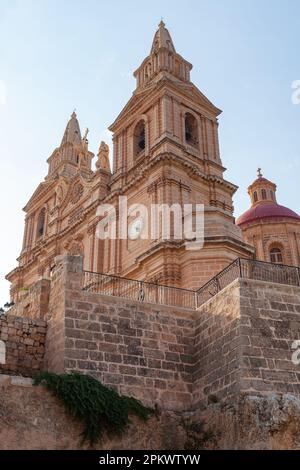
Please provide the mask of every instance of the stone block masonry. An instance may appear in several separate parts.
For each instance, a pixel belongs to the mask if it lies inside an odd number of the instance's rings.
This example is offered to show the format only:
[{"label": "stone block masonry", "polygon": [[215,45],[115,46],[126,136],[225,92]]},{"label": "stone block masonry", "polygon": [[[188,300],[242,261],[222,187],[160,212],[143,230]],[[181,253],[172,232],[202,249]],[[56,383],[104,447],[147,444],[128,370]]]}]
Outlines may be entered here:
[{"label": "stone block masonry", "polygon": [[97,377],[104,383],[115,387],[123,394],[133,394],[144,402],[149,404],[158,403],[167,408],[176,409],[185,409],[191,406],[193,356],[193,322],[190,313],[165,307],[158,308],[150,305],[124,301],[104,296],[98,297],[96,293],[84,302],[69,299],[69,305],[65,315],[65,369],[70,370],[77,370],[90,373]]},{"label": "stone block masonry", "polygon": [[[74,370],[90,374],[100,379],[105,384],[113,387],[123,394],[132,395],[150,405],[158,404],[169,409],[187,409],[191,408],[194,335],[194,311],[130,301],[120,298],[88,293],[81,290],[82,270],[80,257],[69,257],[60,261],[54,274],[55,294],[50,296],[50,310],[54,316],[49,319],[49,327],[47,335],[47,344],[46,365],[48,369],[57,372]],[[64,289],[59,290],[59,285],[63,285]],[[63,357],[63,363],[59,358]]]},{"label": "stone block masonry", "polygon": [[19,288],[18,296],[18,300],[16,304],[12,307],[10,309],[8,313],[9,315],[27,317],[37,319],[45,319],[48,309],[50,290],[50,279],[40,279],[28,289],[23,290]]},{"label": "stone block masonry", "polygon": [[19,375],[26,377],[31,377],[36,373],[42,369],[45,349],[46,327],[46,322],[42,320],[36,320],[8,315],[2,315],[0,318],[0,338],[3,349],[0,364],[0,374]]},{"label": "stone block masonry", "polygon": [[219,401],[226,399],[234,402],[235,398],[242,395],[264,395],[280,393],[289,393],[300,397],[300,365],[292,363],[293,342],[300,339],[300,287],[284,285],[261,281],[238,279],[229,286],[203,305],[199,310],[199,316],[196,322],[194,393],[194,402],[197,406],[206,405],[212,400]]},{"label": "stone block masonry", "polygon": [[156,405],[169,410],[190,410],[205,407],[211,402],[234,402],[242,394],[292,393],[300,397],[300,367],[292,363],[292,342],[300,338],[300,288],[259,281],[238,279],[196,311],[185,309],[132,301],[122,298],[90,293],[82,290],[82,261],[80,257],[65,257],[57,260],[57,265],[52,278],[45,363],[47,369],[58,373],[72,370],[90,374],[98,378],[105,384],[115,388],[121,393],[133,396],[152,406]]},{"label": "stone block masonry", "polygon": [[260,392],[264,394],[275,392],[293,394],[300,397],[300,364],[293,363],[292,358],[293,351],[292,346],[295,340],[300,340],[300,287],[281,285],[258,281],[242,280],[240,284],[240,308],[241,312],[240,343],[241,361],[240,365],[241,383],[241,391],[245,393]]},{"label": "stone block masonry", "polygon": [[193,402],[196,407],[206,406],[209,401],[214,399],[219,401],[227,399],[232,399],[239,391],[239,376],[240,372],[239,365],[240,351],[239,347],[240,337],[240,322],[239,281],[237,280],[209,301],[199,308],[197,318],[195,322],[195,340],[193,388]]}]

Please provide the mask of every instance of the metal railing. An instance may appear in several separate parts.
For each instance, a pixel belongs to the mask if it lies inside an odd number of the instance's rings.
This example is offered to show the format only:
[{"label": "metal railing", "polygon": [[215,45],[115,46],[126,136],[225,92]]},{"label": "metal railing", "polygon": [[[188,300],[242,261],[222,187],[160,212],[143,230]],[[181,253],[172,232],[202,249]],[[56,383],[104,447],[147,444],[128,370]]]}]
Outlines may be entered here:
[{"label": "metal railing", "polygon": [[104,295],[121,297],[130,300],[192,309],[196,309],[210,299],[236,279],[240,278],[258,280],[294,286],[300,286],[300,268],[297,267],[270,263],[246,259],[238,258],[229,265],[198,290],[196,291],[173,287],[115,276],[84,271],[83,278],[83,290],[90,292]]},{"label": "metal railing", "polygon": [[240,278],[265,281],[270,282],[294,286],[300,286],[300,268],[298,267],[271,263],[254,260],[238,258],[203,286],[197,291],[198,297],[197,302],[199,307],[201,305],[218,293],[236,279]]},{"label": "metal railing", "polygon": [[110,275],[96,273],[92,272],[84,271],[83,280],[83,290],[94,293],[125,298],[129,300],[158,304],[195,309],[197,300],[197,292],[190,290],[167,286]]}]

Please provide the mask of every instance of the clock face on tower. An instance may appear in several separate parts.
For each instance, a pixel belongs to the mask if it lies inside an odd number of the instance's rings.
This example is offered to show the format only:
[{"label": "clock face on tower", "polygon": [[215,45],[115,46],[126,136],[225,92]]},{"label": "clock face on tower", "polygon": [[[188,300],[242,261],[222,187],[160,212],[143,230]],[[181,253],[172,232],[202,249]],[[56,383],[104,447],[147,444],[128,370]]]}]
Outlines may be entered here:
[{"label": "clock face on tower", "polygon": [[143,220],[140,216],[140,218],[136,219],[132,222],[131,223],[128,228],[128,236],[130,240],[136,240],[140,238],[142,232],[143,226]]}]

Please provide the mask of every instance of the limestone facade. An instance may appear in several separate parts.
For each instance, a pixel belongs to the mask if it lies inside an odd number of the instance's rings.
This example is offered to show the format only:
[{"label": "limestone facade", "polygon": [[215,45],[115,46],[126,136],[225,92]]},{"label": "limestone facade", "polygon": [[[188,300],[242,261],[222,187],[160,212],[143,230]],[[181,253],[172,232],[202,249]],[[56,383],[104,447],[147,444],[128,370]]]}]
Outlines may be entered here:
[{"label": "limestone facade", "polygon": [[[270,410],[284,402],[287,409],[292,410],[291,395],[296,415],[300,415],[300,366],[292,361],[293,343],[300,340],[300,287],[238,278],[197,310],[128,300],[124,298],[88,292],[83,289],[83,271],[102,273],[189,289],[197,289],[237,257],[252,258],[279,264],[300,265],[300,216],[276,203],[276,185],[260,175],[248,189],[253,207],[234,222],[232,197],[238,187],[225,180],[218,144],[218,110],[190,81],[191,64],[177,53],[169,33],[162,21],[155,35],[150,53],[135,73],[137,85],[132,97],[110,128],[113,133],[113,163],[111,171],[108,146],[101,141],[97,157],[96,170],[92,169],[93,154],[88,147],[87,132],[82,136],[76,113],[72,114],[60,144],[48,160],[48,173],[25,207],[26,218],[23,245],[17,268],[6,276],[11,283],[11,296],[15,304],[6,316],[0,317],[0,373],[32,376],[41,369],[56,372],[77,371],[94,375],[107,385],[177,416],[175,439],[179,436],[181,413],[199,413],[216,403],[223,411],[212,419],[215,423],[226,422],[230,432],[248,420],[247,411],[257,403],[257,414],[262,403]],[[128,197],[128,204],[143,204],[148,210],[151,204],[204,204],[204,247],[200,250],[186,250],[186,239],[176,239],[173,233],[167,241],[160,234],[155,238],[98,239],[96,226],[102,220],[97,211],[99,205],[110,204],[116,209],[117,223],[122,215],[118,205],[120,196]],[[0,375],[0,382],[6,400],[16,381]],[[40,445],[51,448],[58,446],[52,433],[46,429]],[[26,393],[14,390],[23,399],[32,395],[36,399],[43,394],[40,389]],[[164,449],[166,433],[158,426],[160,437],[152,442]],[[60,432],[65,429],[55,403],[50,402],[52,416],[59,417]],[[65,448],[79,447],[74,434],[64,441]],[[140,212],[137,218],[142,232],[147,225]],[[224,407],[230,411],[239,406],[234,417],[223,415]],[[131,435],[124,448],[131,448],[134,439]],[[143,445],[148,446],[149,434],[145,431]],[[223,449],[230,445],[225,437],[222,442]],[[31,448],[33,432],[26,445]],[[269,430],[264,429],[266,443]],[[278,396],[275,403],[270,394]]]},{"label": "limestone facade", "polygon": [[[91,163],[94,156],[88,147],[87,133],[82,137],[76,113],[72,114],[60,145],[54,151],[48,160],[48,175],[38,187],[24,209],[26,214],[23,247],[18,262],[18,267],[8,274],[7,279],[12,283],[11,294],[13,302],[19,302],[23,289],[28,289],[41,278],[49,279],[56,255],[82,254],[84,258],[84,268],[91,271],[113,274],[187,288],[197,288],[237,257],[253,257],[253,248],[244,242],[240,228],[234,224],[232,197],[238,187],[224,179],[224,170],[220,155],[218,139],[218,117],[221,111],[210,102],[190,80],[192,65],[177,53],[170,35],[162,21],[155,35],[150,53],[135,73],[137,85],[131,98],[110,128],[113,134],[113,167],[111,172],[108,156],[108,146],[101,142],[95,172]],[[120,196],[126,196],[129,204],[144,204],[149,211],[151,204],[195,204],[203,204],[205,209],[204,247],[200,250],[186,250],[186,238],[176,239],[173,233],[167,241],[162,236],[161,231],[154,237],[132,239],[100,240],[96,235],[96,228],[100,218],[97,214],[97,207],[101,204],[112,204],[116,209],[117,223],[120,217],[118,206]],[[140,224],[146,225],[141,214],[137,214]],[[128,217],[129,225],[133,222],[132,217]]]}]

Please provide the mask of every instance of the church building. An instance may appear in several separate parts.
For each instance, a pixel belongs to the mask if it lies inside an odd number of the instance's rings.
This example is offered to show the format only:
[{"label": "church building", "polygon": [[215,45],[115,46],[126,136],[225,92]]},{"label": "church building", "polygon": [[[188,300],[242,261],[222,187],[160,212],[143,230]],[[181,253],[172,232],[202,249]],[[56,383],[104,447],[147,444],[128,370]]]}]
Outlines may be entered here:
[{"label": "church building", "polygon": [[[72,113],[61,140],[48,159],[48,172],[24,208],[26,214],[23,244],[16,268],[6,276],[11,284],[11,302],[0,319],[0,365],[2,410],[16,408],[16,413],[2,432],[6,448],[12,442],[37,448],[81,448],[82,440],[77,423],[46,392],[31,387],[31,380],[40,372],[89,375],[122,396],[135,398],[156,412],[151,421],[126,428],[123,440],[111,440],[105,432],[98,448],[199,449],[300,449],[300,376],[299,371],[300,315],[300,216],[277,202],[276,184],[264,177],[260,168],[256,179],[248,188],[252,207],[235,220],[233,198],[238,188],[226,179],[218,142],[218,118],[221,112],[191,81],[191,64],[177,52],[165,24],[161,22],[155,34],[149,54],[135,72],[136,87],[129,101],[109,128],[113,135],[113,156],[106,142],[101,142],[96,157],[89,147],[88,129],[82,134],[76,112]],[[200,215],[200,238],[196,229],[181,233],[176,230],[188,221],[197,226],[198,208]],[[152,219],[152,208],[170,208],[170,214],[160,210],[159,218]],[[164,229],[167,218],[177,222],[166,235]],[[156,232],[149,234],[149,213]]]},{"label": "church building", "polygon": [[[136,87],[129,101],[109,128],[113,135],[113,153],[111,170],[108,145],[101,141],[94,170],[91,164],[95,156],[90,150],[86,133],[82,136],[76,112],[72,113],[60,143],[47,160],[48,172],[24,208],[26,215],[23,244],[17,267],[6,276],[11,283],[11,299],[17,303],[23,291],[32,287],[38,280],[50,277],[57,255],[83,255],[85,270],[188,289],[197,289],[237,258],[257,259],[277,263],[300,265],[300,216],[276,203],[276,185],[261,176],[249,187],[252,207],[235,222],[233,200],[237,186],[224,178],[225,169],[220,156],[218,136],[218,117],[221,112],[191,81],[192,65],[177,52],[165,24],[161,22],[155,34],[149,54],[135,72]],[[133,238],[99,239],[97,235],[98,214],[97,209],[100,204],[114,205],[119,219],[118,203],[120,196],[127,196],[128,205],[142,204],[149,208],[153,204],[204,204],[204,246],[198,250],[186,250],[186,240],[173,237],[167,240],[160,236],[155,239],[138,237]],[[145,222],[140,218],[139,227]]]}]

